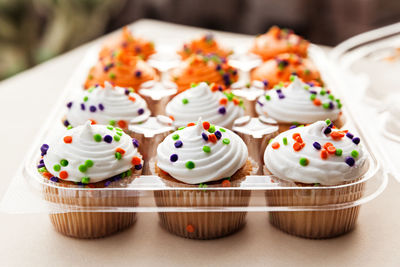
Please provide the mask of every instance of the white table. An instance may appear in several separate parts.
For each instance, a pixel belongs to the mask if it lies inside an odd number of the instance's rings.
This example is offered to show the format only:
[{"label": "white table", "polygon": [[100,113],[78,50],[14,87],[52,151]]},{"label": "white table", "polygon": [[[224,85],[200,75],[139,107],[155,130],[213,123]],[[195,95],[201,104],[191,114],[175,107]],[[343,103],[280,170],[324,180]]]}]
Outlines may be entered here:
[{"label": "white table", "polygon": [[[209,241],[199,241],[184,239],[170,234],[158,226],[157,214],[150,213],[140,214],[136,225],[126,231],[107,238],[95,240],[78,240],[63,236],[54,231],[46,214],[28,214],[20,215],[0,214],[0,266],[99,266],[108,265],[123,266],[140,265],[163,266],[176,264],[187,265],[227,265],[231,266],[248,265],[356,266],[400,266],[400,211],[399,207],[400,185],[391,179],[385,192],[375,200],[362,207],[357,228],[352,232],[341,237],[327,240],[307,240],[288,235],[270,226],[267,220],[267,214],[250,213],[246,227],[238,233],[228,237]],[[0,197],[4,193],[12,177],[51,108],[75,68],[91,44],[87,44],[0,83],[0,109],[2,129],[0,133],[0,158],[1,178]],[[135,29],[156,41],[160,38],[168,38],[172,36],[186,40],[189,32],[193,36],[193,29],[170,24],[146,20],[141,20],[134,24]],[[248,41],[243,36],[228,34],[217,35],[225,40],[235,37]]]}]

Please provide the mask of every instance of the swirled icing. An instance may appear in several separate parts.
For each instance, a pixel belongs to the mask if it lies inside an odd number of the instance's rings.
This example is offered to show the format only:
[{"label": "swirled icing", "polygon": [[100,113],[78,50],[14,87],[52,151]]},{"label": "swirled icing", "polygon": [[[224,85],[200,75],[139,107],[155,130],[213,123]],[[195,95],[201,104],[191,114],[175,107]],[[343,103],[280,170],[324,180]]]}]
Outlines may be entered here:
[{"label": "swirled icing", "polygon": [[160,143],[157,149],[157,166],[179,181],[189,184],[197,184],[220,180],[231,176],[242,167],[246,163],[248,156],[247,148],[241,138],[231,131],[214,125],[207,127],[207,122],[202,122],[199,120],[196,125],[179,130],[167,136],[162,143]]},{"label": "swirled icing", "polygon": [[115,123],[124,129],[131,122],[141,122],[146,120],[150,116],[150,112],[144,99],[137,94],[130,91],[124,88],[118,87],[113,87],[110,83],[106,82],[105,87],[97,86],[89,90],[79,92],[74,100],[67,104],[68,110],[66,117],[69,124],[75,127],[76,126],[84,124],[88,119],[95,123],[106,125]]},{"label": "swirled icing", "polygon": [[292,82],[286,87],[269,90],[263,96],[259,97],[256,106],[256,110],[259,115],[266,115],[280,122],[289,123],[297,122],[300,123],[311,123],[329,118],[334,121],[338,119],[341,112],[340,108],[342,105],[339,99],[335,99],[333,95],[328,91],[320,87],[312,86],[301,81],[297,76],[292,76]]},{"label": "swirled icing", "polygon": [[[92,125],[88,122],[85,124],[66,131],[60,136],[55,138],[53,142],[48,145],[48,148],[43,157],[44,163],[48,171],[54,176],[66,181],[79,182],[84,181],[84,178],[89,178],[90,183],[98,182],[130,170],[134,165],[136,169],[141,169],[143,162],[142,157],[134,145],[132,139],[120,129],[109,126],[99,125]],[[120,153],[121,158],[117,153]]]},{"label": "swirled icing", "polygon": [[203,82],[184,92],[174,97],[166,106],[166,114],[174,117],[176,127],[177,126],[183,126],[190,122],[194,121],[201,116],[205,120],[223,127],[230,127],[236,118],[243,116],[244,110],[241,106],[241,101],[232,94],[222,92],[218,90],[212,90],[213,87],[208,86],[207,84]]},{"label": "swirled icing", "polygon": [[367,161],[367,157],[360,142],[360,139],[349,132],[332,129],[332,124],[326,125],[331,122],[318,121],[308,126],[296,128],[282,133],[275,138],[267,147],[264,156],[264,161],[267,168],[271,173],[281,179],[296,182],[311,184],[318,183],[322,185],[334,185],[360,178],[366,171],[368,166]]},{"label": "swirled icing", "polygon": [[232,50],[227,49],[219,45],[215,39],[213,33],[207,33],[199,38],[195,39],[190,42],[184,44],[182,50],[178,51],[178,52],[184,60],[192,54],[215,55],[225,58],[231,54],[232,54]]}]

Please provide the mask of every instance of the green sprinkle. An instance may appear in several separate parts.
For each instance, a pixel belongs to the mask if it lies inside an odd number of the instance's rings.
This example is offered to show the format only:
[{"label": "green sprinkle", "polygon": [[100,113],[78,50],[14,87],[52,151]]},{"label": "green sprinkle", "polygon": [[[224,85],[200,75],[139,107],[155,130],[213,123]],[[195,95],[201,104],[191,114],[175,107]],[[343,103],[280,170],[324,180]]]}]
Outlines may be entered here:
[{"label": "green sprinkle", "polygon": [[120,136],[116,135],[115,136],[114,134],[113,139],[118,142],[119,140],[120,142]]},{"label": "green sprinkle", "polygon": [[335,154],[337,156],[341,156],[343,151],[341,150],[343,149],[336,149]]},{"label": "green sprinkle", "polygon": [[185,165],[187,167],[185,168],[191,169],[195,168],[195,163],[192,161],[187,161]]},{"label": "green sprinkle", "polygon": [[67,128],[67,130],[69,130],[73,128],[72,125],[69,125]]},{"label": "green sprinkle", "polygon": [[121,153],[117,152],[115,154],[115,158],[118,160],[120,160],[122,157]]},{"label": "green sprinkle", "polygon": [[315,94],[311,94],[310,96],[310,100],[313,101],[316,99],[316,95]]},{"label": "green sprinkle", "polygon": [[272,137],[268,142],[268,144],[272,143],[274,139]]},{"label": "green sprinkle", "polygon": [[218,129],[222,132],[226,132],[227,131],[223,128]]},{"label": "green sprinkle", "polygon": [[200,183],[199,186],[199,188],[207,188],[207,184]]},{"label": "green sprinkle", "polygon": [[272,100],[271,99],[270,95],[265,95],[265,99],[268,101]]},{"label": "green sprinkle", "polygon": [[117,135],[122,136],[122,133],[120,132],[116,132]]},{"label": "green sprinkle", "polygon": [[95,134],[93,137],[96,142],[101,142],[102,138],[103,137],[99,134]]},{"label": "green sprinkle", "polygon": [[85,162],[85,166],[89,168],[91,168],[94,164],[95,163],[91,160],[86,160]]},{"label": "green sprinkle", "polygon": [[203,146],[203,151],[207,153],[210,153],[211,152],[211,148],[208,146]]},{"label": "green sprinkle", "polygon": [[53,167],[54,171],[58,172],[59,170],[60,172],[61,166],[59,164],[55,164]]},{"label": "green sprinkle", "polygon": [[308,69],[305,69],[304,72],[305,75],[308,75],[312,72]]},{"label": "green sprinkle", "polygon": [[330,108],[330,104],[328,103],[323,103],[322,105],[324,109],[329,109]]},{"label": "green sprinkle", "polygon": [[87,102],[88,100],[88,96],[85,96],[83,99],[84,102]]},{"label": "green sprinkle", "polygon": [[182,130],[187,127],[183,126],[181,127],[179,127],[178,130]]},{"label": "green sprinkle", "polygon": [[109,78],[113,79],[117,78],[116,77],[115,73],[109,73]]},{"label": "green sprinkle", "polygon": [[309,90],[310,86],[306,84],[306,85],[303,86],[303,87],[305,90]]},{"label": "green sprinkle", "polygon": [[331,124],[331,120],[330,119],[326,119],[325,121],[328,126]]},{"label": "green sprinkle", "polygon": [[351,152],[351,156],[354,158],[357,158],[359,154],[360,153],[356,150],[354,150]]},{"label": "green sprinkle", "polygon": [[37,170],[42,173],[44,172],[48,172],[47,171],[46,167],[42,167]]},{"label": "green sprinkle", "polygon": [[337,106],[339,110],[340,109],[342,108],[342,104],[340,103],[339,102]]},{"label": "green sprinkle", "polygon": [[120,128],[116,127],[116,129],[115,127],[116,131],[122,132],[123,130]]},{"label": "green sprinkle", "polygon": [[116,122],[115,120],[110,120],[109,123],[111,126],[115,126]]},{"label": "green sprinkle", "polygon": [[230,142],[231,141],[227,138],[225,138],[222,140],[223,144],[224,144],[228,145]]},{"label": "green sprinkle", "polygon": [[283,143],[284,145],[288,145],[288,141],[286,137],[283,138]]},{"label": "green sprinkle", "polygon": [[188,104],[189,102],[190,101],[186,98],[182,99],[182,101],[183,104]]},{"label": "green sprinkle", "polygon": [[213,125],[211,125],[208,130],[208,132],[213,133],[216,131],[215,126]]},{"label": "green sprinkle", "polygon": [[296,76],[295,75],[291,75],[290,77],[290,81],[293,82],[295,80]]},{"label": "green sprinkle", "polygon": [[300,165],[305,166],[307,166],[309,163],[308,159],[303,157],[302,159],[301,157],[299,161]]},{"label": "green sprinkle", "polygon": [[320,186],[320,183],[316,183],[312,186],[316,187]]},{"label": "green sprinkle", "polygon": [[65,159],[61,159],[60,161],[60,165],[64,167],[68,166],[68,161]]},{"label": "green sprinkle", "polygon": [[90,182],[90,178],[86,176],[84,177],[82,177],[81,182],[81,183],[86,184],[88,184]]},{"label": "green sprinkle", "polygon": [[330,100],[334,100],[334,96],[333,95],[329,95],[328,97]]},{"label": "green sprinkle", "polygon": [[191,83],[190,87],[192,88],[197,86],[197,83]]},{"label": "green sprinkle", "polygon": [[111,126],[107,126],[107,129],[111,130],[115,129]]},{"label": "green sprinkle", "polygon": [[79,171],[83,173],[87,171],[87,166],[85,165],[81,165],[78,167]]},{"label": "green sprinkle", "polygon": [[326,94],[326,91],[325,90],[321,90],[320,92],[320,96],[321,94],[322,96]]},{"label": "green sprinkle", "polygon": [[179,135],[178,134],[174,134],[172,137],[173,140],[178,140],[179,139]]},{"label": "green sprinkle", "polygon": [[127,178],[128,177],[132,175],[132,170],[128,170],[126,173]]}]

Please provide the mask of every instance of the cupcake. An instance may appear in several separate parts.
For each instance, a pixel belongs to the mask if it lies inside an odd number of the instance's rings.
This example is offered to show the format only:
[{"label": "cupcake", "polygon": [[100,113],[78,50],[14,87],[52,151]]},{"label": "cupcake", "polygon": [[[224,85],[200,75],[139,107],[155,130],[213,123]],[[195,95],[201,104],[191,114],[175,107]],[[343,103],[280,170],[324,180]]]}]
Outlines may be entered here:
[{"label": "cupcake", "polygon": [[130,87],[137,90],[142,83],[151,80],[158,80],[158,74],[153,68],[144,61],[137,57],[130,55],[126,52],[121,50],[117,53],[113,53],[112,57],[101,58],[90,70],[84,85],[85,90],[96,85],[103,85],[106,80],[117,86],[126,87]]},{"label": "cupcake", "polygon": [[239,117],[243,116],[244,112],[242,100],[238,98],[230,92],[220,92],[217,85],[209,86],[203,82],[174,97],[167,105],[165,110],[167,115],[174,119],[174,124],[177,126],[184,126],[200,117],[210,122],[227,128],[231,128],[234,120]]},{"label": "cupcake", "polygon": [[251,80],[257,80],[262,81],[267,89],[271,89],[276,85],[280,83],[289,81],[291,75],[295,74],[296,75],[306,82],[312,82],[322,84],[322,82],[319,71],[309,58],[302,58],[295,54],[280,54],[274,58],[266,61],[261,65],[253,70],[252,69],[251,76]]},{"label": "cupcake", "polygon": [[229,87],[233,83],[237,81],[238,77],[237,70],[228,64],[227,64],[225,59],[222,59],[216,56],[192,55],[184,61],[176,68],[172,69],[170,73],[172,81],[176,83],[178,87],[178,93],[188,89],[192,83],[206,82],[210,84],[215,83],[224,87]]},{"label": "cupcake", "polygon": [[268,91],[258,99],[256,106],[256,112],[260,115],[264,115],[274,119],[279,123],[279,131],[282,132],[287,130],[294,125],[310,124],[311,123],[328,118],[332,121],[335,126],[340,128],[343,124],[341,117],[341,109],[342,105],[340,99],[335,98],[330,91],[322,87],[315,86],[311,83],[304,83],[296,76],[292,76],[291,81],[287,86],[279,87]]},{"label": "cupcake", "polygon": [[137,94],[127,89],[120,87],[115,87],[106,81],[104,87],[98,85],[85,91],[80,91],[73,100],[67,103],[68,110],[63,125],[75,127],[83,124],[90,120],[94,124],[117,126],[125,130],[127,129],[130,123],[136,123],[145,121],[150,116],[150,112],[145,101]]},{"label": "cupcake", "polygon": [[[189,190],[161,190],[155,192],[156,205],[160,207],[179,208],[190,207],[190,208],[235,206],[244,207],[248,206],[251,191],[243,190],[210,190],[210,188],[221,187],[238,187],[247,175],[251,174],[253,168],[248,156],[247,148],[241,138],[228,129],[213,125],[206,121],[198,122],[171,134],[157,147],[157,158],[155,172],[170,189],[179,188],[185,188]],[[209,239],[221,237],[232,233],[240,229],[245,223],[246,212],[160,212],[159,215],[162,226],[172,233],[183,237],[197,239]]]},{"label": "cupcake", "polygon": [[184,44],[182,50],[178,51],[178,53],[184,60],[194,54],[210,55],[215,55],[224,59],[234,52],[229,49],[225,48],[218,44],[214,37],[213,33],[208,33],[199,38],[192,41]]},{"label": "cupcake", "polygon": [[106,41],[101,50],[99,54],[99,58],[105,58],[112,57],[116,53],[120,51],[129,55],[133,56],[137,56],[144,60],[147,60],[149,56],[150,56],[156,52],[154,48],[154,43],[143,39],[142,38],[134,37],[129,30],[128,27],[124,27],[122,31],[119,35],[113,37]]},{"label": "cupcake", "polygon": [[252,46],[250,52],[258,55],[265,61],[271,59],[280,54],[287,53],[291,53],[299,55],[301,57],[307,57],[309,42],[301,37],[293,33],[293,31],[288,29],[281,29],[276,26],[271,27],[267,33],[260,35],[256,37]]},{"label": "cupcake", "polygon": [[133,207],[138,205],[138,198],[134,192],[118,190],[89,190],[93,188],[115,188],[126,187],[136,176],[140,175],[143,163],[141,156],[133,144],[132,139],[120,129],[109,126],[99,125],[91,125],[89,121],[86,124],[66,131],[55,137],[51,143],[42,145],[41,149],[42,157],[37,168],[46,181],[43,191],[45,199],[63,208],[78,211],[50,214],[50,219],[56,230],[65,235],[80,238],[94,238],[103,237],[127,228],[135,222],[136,217],[135,213],[127,212],[90,212],[85,210],[92,210],[116,207]]},{"label": "cupcake", "polygon": [[301,206],[320,207],[325,205],[331,208],[337,204],[337,209],[307,211],[270,212],[270,220],[273,225],[286,232],[298,236],[310,238],[328,238],[343,234],[354,228],[358,215],[360,206],[354,206],[347,209],[339,206],[360,199],[364,190],[364,184],[361,180],[368,169],[368,160],[358,137],[347,131],[333,129],[330,122],[319,121],[307,126],[290,130],[280,134],[267,146],[264,156],[266,174],[272,174],[275,181],[286,187],[300,187],[301,189],[268,190],[266,194],[268,206]]}]

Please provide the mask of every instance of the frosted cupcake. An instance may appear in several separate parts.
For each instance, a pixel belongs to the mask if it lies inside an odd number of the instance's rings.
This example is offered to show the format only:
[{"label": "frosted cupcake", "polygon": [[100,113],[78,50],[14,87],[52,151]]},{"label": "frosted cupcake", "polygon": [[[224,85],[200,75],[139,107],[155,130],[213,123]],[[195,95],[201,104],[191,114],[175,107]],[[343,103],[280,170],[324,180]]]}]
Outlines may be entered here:
[{"label": "frosted cupcake", "polygon": [[335,126],[340,128],[343,124],[341,118],[341,109],[342,105],[340,99],[335,98],[330,91],[322,87],[314,86],[311,82],[310,84],[302,82],[297,76],[292,76],[291,81],[287,86],[279,87],[268,91],[258,99],[256,106],[256,112],[260,115],[264,115],[275,119],[279,125],[279,131],[282,132],[287,130],[294,125],[310,124],[311,123],[328,118],[332,121]]},{"label": "frosted cupcake", "polygon": [[[157,153],[156,172],[167,186],[172,188],[185,187],[189,190],[167,190],[155,192],[155,199],[158,207],[200,207],[247,206],[249,201],[250,192],[241,190],[210,190],[206,188],[221,187],[237,187],[253,169],[248,156],[247,148],[241,138],[228,129],[213,125],[206,121],[200,121],[171,134],[158,146]],[[220,237],[233,233],[244,225],[246,212],[168,212],[159,214],[162,226],[174,234],[188,238],[201,239],[208,239]],[[194,190],[199,188],[204,190]]]},{"label": "frosted cupcake", "polygon": [[75,127],[83,124],[90,120],[94,124],[117,126],[125,130],[128,129],[128,125],[131,123],[135,123],[142,122],[149,118],[150,112],[145,101],[137,94],[128,89],[120,87],[113,87],[110,83],[106,82],[104,87],[98,86],[93,87],[88,90],[79,92],[73,100],[67,103],[68,110],[63,125]]},{"label": "frosted cupcake", "polygon": [[291,53],[296,54],[302,57],[307,57],[307,53],[309,42],[301,37],[293,33],[293,31],[288,29],[281,29],[276,26],[272,26],[267,33],[257,36],[254,41],[253,45],[249,51],[260,56],[264,60],[268,60],[280,54],[285,53]]},{"label": "frosted cupcake", "polygon": [[254,80],[262,81],[267,89],[270,89],[282,82],[288,82],[291,75],[296,75],[306,82],[313,82],[318,85],[324,84],[321,79],[320,74],[316,67],[309,58],[303,58],[295,54],[281,54],[273,58],[268,60],[258,67],[251,71],[251,80],[256,81]]},{"label": "frosted cupcake", "polygon": [[[311,189],[277,190],[271,190],[266,192],[268,205],[273,206],[307,206],[338,205],[353,201],[361,198],[364,188],[364,183],[356,183],[361,180],[368,169],[368,160],[358,137],[347,131],[333,129],[330,121],[319,121],[308,126],[290,130],[280,134],[269,144],[264,154],[265,172],[274,175],[274,179],[283,186],[311,187]],[[316,211],[271,212],[270,222],[280,229],[291,234],[309,238],[327,238],[343,234],[354,228],[359,210],[359,206],[334,210]]]},{"label": "frosted cupcake", "polygon": [[[42,145],[41,150],[42,158],[39,163],[38,170],[46,180],[48,184],[44,186],[43,192],[46,200],[69,208],[76,207],[79,211],[80,207],[92,209],[108,207],[130,207],[138,205],[138,199],[133,192],[113,190],[91,192],[85,188],[125,187],[137,176],[141,174],[143,163],[142,158],[133,143],[131,138],[120,129],[109,126],[87,124],[63,132],[60,136],[56,136],[51,143]],[[50,218],[57,231],[65,235],[80,238],[94,238],[106,236],[126,228],[134,223],[136,218],[135,213],[105,212],[68,212],[50,214]],[[71,188],[84,188],[78,192],[67,190]]]},{"label": "frosted cupcake", "polygon": [[219,91],[217,85],[208,86],[207,84],[203,82],[176,96],[166,105],[166,114],[174,119],[174,124],[177,126],[185,126],[190,122],[194,121],[198,118],[201,117],[211,123],[219,125],[223,127],[231,128],[233,124],[233,121],[244,114],[243,101],[235,96],[231,93]]},{"label": "frosted cupcake", "polygon": [[207,33],[199,38],[192,41],[184,44],[182,50],[178,51],[178,53],[184,60],[193,54],[214,55],[219,56],[217,57],[225,58],[234,52],[232,50],[222,47],[215,39],[213,33]]}]

